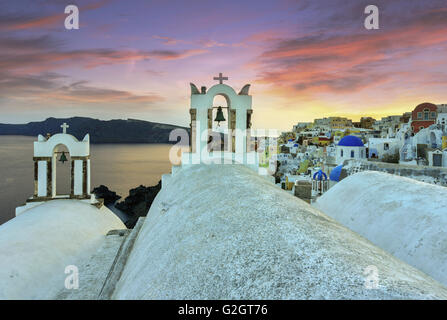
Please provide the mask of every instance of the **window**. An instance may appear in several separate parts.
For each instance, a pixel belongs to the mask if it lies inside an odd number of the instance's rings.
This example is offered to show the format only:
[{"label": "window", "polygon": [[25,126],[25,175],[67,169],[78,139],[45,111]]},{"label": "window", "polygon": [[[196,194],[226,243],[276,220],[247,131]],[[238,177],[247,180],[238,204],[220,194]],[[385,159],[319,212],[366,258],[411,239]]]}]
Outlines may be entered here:
[{"label": "window", "polygon": [[429,118],[429,109],[424,109],[424,120],[428,120]]},{"label": "window", "polygon": [[364,149],[360,150],[360,157],[363,158],[363,150]]},{"label": "window", "polygon": [[388,143],[384,143],[384,150],[389,150],[389,144]]},{"label": "window", "polygon": [[351,150],[351,158],[354,158],[354,150]]},{"label": "window", "polygon": [[343,156],[343,150],[341,150],[340,155],[342,158]]},{"label": "window", "polygon": [[417,114],[417,118],[420,119],[422,119],[422,112],[418,112]]},{"label": "window", "polygon": [[431,118],[434,119],[436,118],[436,113],[435,112],[431,112]]},{"label": "window", "polygon": [[422,126],[419,127],[420,131],[421,130],[425,128]]}]

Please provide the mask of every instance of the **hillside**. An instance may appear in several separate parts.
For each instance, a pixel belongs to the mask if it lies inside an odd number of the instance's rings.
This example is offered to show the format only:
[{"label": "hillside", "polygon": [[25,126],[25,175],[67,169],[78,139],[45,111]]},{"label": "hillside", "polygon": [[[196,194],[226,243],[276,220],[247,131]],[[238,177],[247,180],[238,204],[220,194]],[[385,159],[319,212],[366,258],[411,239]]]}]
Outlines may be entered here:
[{"label": "hillside", "polygon": [[139,120],[130,119],[126,120],[112,120],[106,121],[83,117],[74,117],[72,118],[49,118],[40,122],[32,122],[25,124],[0,124],[0,135],[15,135],[36,136],[39,134],[45,135],[49,133],[53,134],[61,132],[61,124],[65,122],[70,126],[67,132],[75,136],[76,138],[81,139],[89,132],[91,143],[169,143],[169,134],[174,129],[183,127]]}]

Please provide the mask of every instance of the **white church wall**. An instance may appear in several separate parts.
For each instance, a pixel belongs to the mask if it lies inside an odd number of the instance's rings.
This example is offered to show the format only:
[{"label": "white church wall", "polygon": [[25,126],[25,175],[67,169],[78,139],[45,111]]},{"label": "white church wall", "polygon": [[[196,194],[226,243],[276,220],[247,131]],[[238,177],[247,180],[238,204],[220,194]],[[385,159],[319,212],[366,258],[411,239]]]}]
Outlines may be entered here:
[{"label": "white church wall", "polygon": [[398,176],[379,172],[366,171],[351,175],[335,185],[316,201],[315,207],[395,256],[423,271],[447,286],[447,244],[444,240],[446,235],[447,221],[446,209],[447,205],[447,191],[445,187],[437,186]]},{"label": "white church wall", "polygon": [[[339,146],[338,146],[336,148],[336,163],[338,164],[342,164],[345,160],[354,159],[362,159],[366,158],[366,148],[364,147]],[[351,156],[351,152],[353,152],[353,156]],[[343,156],[341,152],[341,151],[343,151]]]},{"label": "white church wall", "polygon": [[171,179],[172,175],[173,174],[162,174],[161,177],[161,187],[164,188],[165,188]]},{"label": "white church wall", "polygon": [[47,161],[38,161],[38,194],[36,194],[40,197],[44,197],[47,196]]},{"label": "white church wall", "polygon": [[52,157],[51,167],[52,173],[51,190],[51,194],[50,196],[54,198],[57,194],[57,188],[56,190],[57,184],[57,156],[55,153]]},{"label": "white church wall", "polygon": [[74,195],[82,195],[83,193],[83,160],[75,160],[74,163]]},{"label": "white church wall", "polygon": [[87,189],[86,191],[89,196],[91,193],[92,188],[91,187],[91,162],[89,158],[87,161]]}]

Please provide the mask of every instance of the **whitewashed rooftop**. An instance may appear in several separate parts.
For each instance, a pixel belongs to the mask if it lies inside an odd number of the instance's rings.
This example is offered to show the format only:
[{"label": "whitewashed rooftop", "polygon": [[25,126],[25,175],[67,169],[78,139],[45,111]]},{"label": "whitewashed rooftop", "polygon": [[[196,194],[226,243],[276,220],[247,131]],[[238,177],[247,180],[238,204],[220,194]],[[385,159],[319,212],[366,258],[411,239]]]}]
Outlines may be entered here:
[{"label": "whitewashed rooftop", "polygon": [[[288,194],[251,170],[237,165],[213,165],[209,166],[196,166],[180,170],[159,193],[152,206],[133,248],[113,295],[114,299],[419,299],[434,298],[447,299],[447,289],[420,271],[406,264],[297,198]],[[371,266],[377,267],[379,280],[378,289],[366,289],[364,271]]]}]

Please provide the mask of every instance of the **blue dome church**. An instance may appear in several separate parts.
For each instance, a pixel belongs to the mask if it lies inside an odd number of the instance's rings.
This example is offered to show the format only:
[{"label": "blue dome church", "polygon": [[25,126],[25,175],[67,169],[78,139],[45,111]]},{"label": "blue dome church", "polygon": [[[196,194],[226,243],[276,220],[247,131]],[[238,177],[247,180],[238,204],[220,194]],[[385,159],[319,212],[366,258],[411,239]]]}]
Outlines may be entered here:
[{"label": "blue dome church", "polygon": [[347,135],[341,139],[336,147],[336,163],[340,165],[346,160],[351,159],[366,159],[366,148],[360,138],[352,135]]}]

